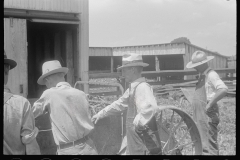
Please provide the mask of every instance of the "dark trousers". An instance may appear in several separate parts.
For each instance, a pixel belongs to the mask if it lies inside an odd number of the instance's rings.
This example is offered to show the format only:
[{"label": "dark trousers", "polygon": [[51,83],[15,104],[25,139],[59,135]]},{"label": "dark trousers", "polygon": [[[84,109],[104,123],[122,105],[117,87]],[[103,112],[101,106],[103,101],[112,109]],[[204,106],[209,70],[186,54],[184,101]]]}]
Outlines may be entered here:
[{"label": "dark trousers", "polygon": [[162,150],[160,138],[159,136],[158,129],[155,116],[150,121],[145,127],[145,130],[137,131],[136,131],[140,138],[141,138],[147,149],[148,150],[146,154],[153,155],[161,155],[162,153],[161,148]]},{"label": "dark trousers", "polygon": [[218,131],[217,127],[220,121],[219,118],[219,109],[218,104],[214,104],[206,113],[206,114],[208,117],[209,133],[210,137],[211,137],[209,142],[210,144],[209,149],[210,155],[219,155],[219,151],[217,139],[218,135]]}]

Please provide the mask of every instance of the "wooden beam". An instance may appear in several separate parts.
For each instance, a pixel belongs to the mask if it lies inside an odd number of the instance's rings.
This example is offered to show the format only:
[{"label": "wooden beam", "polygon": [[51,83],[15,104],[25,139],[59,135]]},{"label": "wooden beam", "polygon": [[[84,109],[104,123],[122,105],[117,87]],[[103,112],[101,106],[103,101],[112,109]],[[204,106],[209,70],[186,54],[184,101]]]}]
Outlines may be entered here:
[{"label": "wooden beam", "polygon": [[113,65],[114,67],[113,60],[113,56],[111,56],[111,73],[113,73]]},{"label": "wooden beam", "polygon": [[155,69],[156,71],[160,71],[159,64],[158,56],[155,55]]},{"label": "wooden beam", "polygon": [[44,36],[44,57],[45,61],[49,61],[50,59],[50,41],[48,33],[45,33]]},{"label": "wooden beam", "polygon": [[79,57],[78,52],[79,54],[78,45],[78,38],[77,29],[74,29],[73,32],[73,58],[74,74],[74,83],[79,80],[78,77],[78,60],[79,58],[78,55]]},{"label": "wooden beam", "polygon": [[60,37],[60,33],[55,33],[54,38],[54,59],[59,60],[57,61],[61,62],[61,44]]},{"label": "wooden beam", "polygon": [[[163,70],[161,71],[148,71],[142,72],[142,76],[145,77],[149,78],[163,76],[180,75],[196,75],[199,73],[195,70]],[[120,73],[97,73],[95,74],[89,74],[89,78],[116,78],[120,76],[122,74]],[[235,73],[236,71],[235,69],[227,68],[223,68],[214,70],[218,73]]]},{"label": "wooden beam", "polygon": [[[86,0],[80,0],[79,3],[81,10],[80,9],[81,13],[79,19],[80,21],[78,30],[79,42],[79,61],[78,63],[79,67],[78,77],[83,81],[88,81],[88,75],[89,67],[88,69],[89,63],[88,65],[89,61],[89,7],[88,3],[90,3]],[[89,88],[88,84],[84,84],[84,92],[87,93],[89,92]]]},{"label": "wooden beam", "polygon": [[90,93],[90,95],[94,95],[105,96],[120,95],[122,94],[121,91],[115,91],[111,92],[104,92],[94,93]]},{"label": "wooden beam", "polygon": [[71,31],[67,31],[65,32],[66,36],[66,42],[65,40],[66,49],[65,54],[66,52],[66,63],[69,70],[67,74],[67,82],[73,86],[74,84],[73,79],[74,81],[74,70],[73,66],[74,68],[73,63],[73,48],[72,37],[72,33]]}]

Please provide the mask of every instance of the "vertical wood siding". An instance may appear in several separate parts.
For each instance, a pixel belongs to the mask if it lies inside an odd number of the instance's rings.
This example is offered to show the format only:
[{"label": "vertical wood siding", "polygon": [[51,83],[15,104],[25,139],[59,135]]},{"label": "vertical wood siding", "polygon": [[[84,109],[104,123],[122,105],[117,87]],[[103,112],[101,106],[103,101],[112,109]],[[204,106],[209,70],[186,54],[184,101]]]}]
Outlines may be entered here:
[{"label": "vertical wood siding", "polygon": [[[12,92],[15,94],[21,95],[25,97],[27,96],[28,89],[27,87],[28,83],[27,66],[27,48],[26,44],[27,40],[26,33],[26,20],[22,19],[12,19],[12,23],[9,18],[4,18],[4,48],[6,52],[8,58],[15,60],[17,62],[17,66],[14,69],[10,70],[9,74],[8,85]],[[22,84],[23,94],[21,91],[21,86]]]},{"label": "vertical wood siding", "polygon": [[51,11],[58,12],[62,12],[77,13],[82,12],[81,9],[81,1],[87,1],[85,0],[4,0],[4,8],[15,8],[19,9],[38,10]]},{"label": "vertical wood siding", "polygon": [[108,47],[90,47],[89,50],[89,56],[112,56],[112,48]]}]

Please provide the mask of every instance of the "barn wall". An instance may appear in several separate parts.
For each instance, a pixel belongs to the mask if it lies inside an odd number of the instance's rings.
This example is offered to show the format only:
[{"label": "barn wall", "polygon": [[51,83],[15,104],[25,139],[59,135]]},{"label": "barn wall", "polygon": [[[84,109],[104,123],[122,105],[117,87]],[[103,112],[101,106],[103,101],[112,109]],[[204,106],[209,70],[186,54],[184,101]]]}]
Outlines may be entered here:
[{"label": "barn wall", "polygon": [[89,47],[89,56],[112,56],[112,48],[110,47]]},{"label": "barn wall", "polygon": [[160,44],[152,45],[134,46],[117,47],[113,47],[113,56],[122,56],[127,53],[131,52],[136,53],[142,55],[160,55],[177,54],[185,54],[185,48],[184,44],[176,44],[169,43],[165,44]]},{"label": "barn wall", "polygon": [[81,1],[87,1],[85,0],[4,0],[4,8],[15,8],[19,9],[36,10],[48,11],[61,12],[78,13],[82,12],[81,9]]},{"label": "barn wall", "polygon": [[8,85],[12,93],[24,96],[25,98],[28,94],[28,85],[27,87],[28,81],[28,73],[27,75],[28,70],[26,61],[27,57],[27,39],[26,20],[24,19],[20,19],[12,18],[14,19],[4,18],[4,49],[6,53],[8,58],[15,60],[17,62],[17,66],[9,72],[9,77],[7,85]]},{"label": "barn wall", "polygon": [[[185,43],[185,47],[186,53],[183,57],[184,57],[184,69],[188,69],[186,67],[187,63],[191,61],[192,54],[196,51],[199,50],[204,51],[207,55],[208,56],[214,56],[214,59],[208,62],[209,66],[214,69],[221,68],[227,68],[227,57],[214,52],[209,51],[205,49],[198,47],[194,45],[188,44]],[[191,76],[186,76],[185,80],[186,79],[195,79],[195,75],[189,75]],[[224,77],[227,75],[224,73],[220,73],[219,75],[220,77]]]}]

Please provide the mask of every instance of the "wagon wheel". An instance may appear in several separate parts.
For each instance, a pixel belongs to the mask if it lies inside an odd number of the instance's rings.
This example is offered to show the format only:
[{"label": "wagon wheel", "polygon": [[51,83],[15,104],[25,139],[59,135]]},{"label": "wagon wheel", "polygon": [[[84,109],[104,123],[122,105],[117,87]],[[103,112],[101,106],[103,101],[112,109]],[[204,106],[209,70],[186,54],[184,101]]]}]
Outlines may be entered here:
[{"label": "wagon wheel", "polygon": [[195,123],[189,115],[180,109],[179,109],[174,106],[169,106],[165,105],[167,106],[159,106],[159,109],[156,115],[156,118],[158,126],[158,132],[161,142],[162,150],[162,154],[165,155],[178,155],[176,154],[185,155],[201,155],[202,153],[202,146],[200,134],[198,129]]}]

